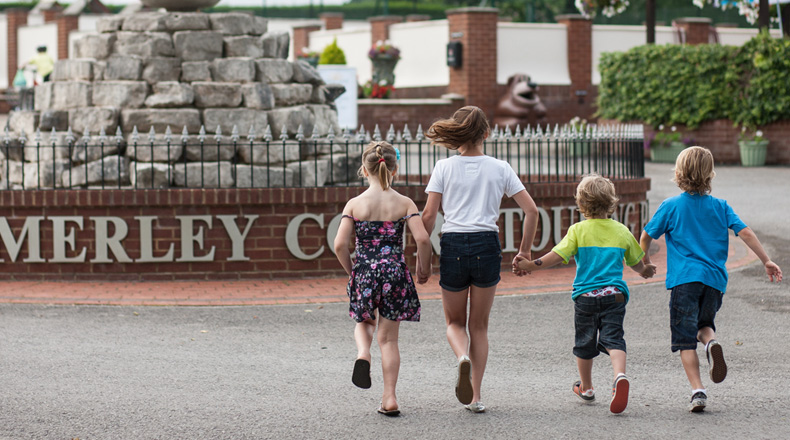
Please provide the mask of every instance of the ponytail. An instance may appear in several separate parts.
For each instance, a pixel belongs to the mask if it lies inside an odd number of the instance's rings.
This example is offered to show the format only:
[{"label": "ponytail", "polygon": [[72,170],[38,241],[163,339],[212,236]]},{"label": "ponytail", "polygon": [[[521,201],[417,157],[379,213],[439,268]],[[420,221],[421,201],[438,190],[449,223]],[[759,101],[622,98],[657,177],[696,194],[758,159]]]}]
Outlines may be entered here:
[{"label": "ponytail", "polygon": [[370,176],[374,176],[379,182],[382,188],[386,190],[390,187],[392,171],[397,168],[397,154],[395,148],[387,142],[383,141],[372,141],[365,149],[362,155],[362,165],[357,173],[360,177],[364,176],[363,171],[364,167]]}]

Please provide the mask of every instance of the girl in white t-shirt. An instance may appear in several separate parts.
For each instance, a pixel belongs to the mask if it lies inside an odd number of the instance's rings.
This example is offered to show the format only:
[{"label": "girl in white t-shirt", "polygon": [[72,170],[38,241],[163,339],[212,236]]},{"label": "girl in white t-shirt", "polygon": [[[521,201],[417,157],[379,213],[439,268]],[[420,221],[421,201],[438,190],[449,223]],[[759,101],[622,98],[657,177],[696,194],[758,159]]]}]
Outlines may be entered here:
[{"label": "girl in white t-shirt", "polygon": [[[426,136],[436,143],[461,154],[437,161],[426,191],[428,195],[422,219],[428,233],[433,230],[439,208],[444,210],[444,223],[442,227],[440,267],[440,282],[443,306],[447,325],[447,338],[458,360],[458,375],[456,385],[456,397],[472,412],[483,412],[486,408],[481,402],[481,384],[488,357],[488,321],[497,285],[500,280],[501,250],[498,225],[499,209],[504,194],[513,198],[524,211],[523,234],[518,254],[515,259],[530,259],[532,242],[536,231],[538,210],[523,184],[508,163],[485,155],[482,146],[491,129],[482,110],[473,106],[466,106],[455,112],[451,118],[434,122]],[[467,304],[469,313],[467,335]]]}]

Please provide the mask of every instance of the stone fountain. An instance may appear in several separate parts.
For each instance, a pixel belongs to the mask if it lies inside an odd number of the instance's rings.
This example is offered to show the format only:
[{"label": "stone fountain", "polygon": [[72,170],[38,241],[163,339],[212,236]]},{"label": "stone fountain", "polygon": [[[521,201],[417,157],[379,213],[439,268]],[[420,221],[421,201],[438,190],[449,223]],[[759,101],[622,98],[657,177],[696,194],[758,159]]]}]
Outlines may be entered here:
[{"label": "stone fountain", "polygon": [[[90,177],[92,162],[103,182],[146,187],[191,186],[189,168],[200,167],[201,184],[205,185],[206,167],[212,167],[208,187],[322,185],[333,180],[327,163],[305,168],[307,156],[324,158],[329,151],[318,145],[311,152],[297,144],[293,150],[280,145],[279,152],[235,145],[240,136],[260,139],[265,133],[284,142],[298,135],[318,137],[340,132],[333,100],[341,91],[324,83],[316,69],[304,62],[288,62],[289,36],[287,32],[268,32],[266,19],[242,13],[145,12],[126,16],[112,16],[98,21],[96,34],[86,35],[75,42],[75,58],[57,61],[51,81],[35,87],[35,112],[16,112],[9,117],[9,129],[22,137],[23,154],[13,153],[10,142],[5,143],[2,178],[9,176],[2,188],[20,186],[22,178],[13,179],[14,171],[24,165],[24,186],[65,187],[97,185],[96,177]],[[256,182],[230,174],[231,164],[248,164],[248,175],[267,176],[278,181]],[[175,0],[146,0],[175,11],[187,8]],[[276,163],[277,177],[262,169]],[[205,132],[221,135],[206,140]]]}]

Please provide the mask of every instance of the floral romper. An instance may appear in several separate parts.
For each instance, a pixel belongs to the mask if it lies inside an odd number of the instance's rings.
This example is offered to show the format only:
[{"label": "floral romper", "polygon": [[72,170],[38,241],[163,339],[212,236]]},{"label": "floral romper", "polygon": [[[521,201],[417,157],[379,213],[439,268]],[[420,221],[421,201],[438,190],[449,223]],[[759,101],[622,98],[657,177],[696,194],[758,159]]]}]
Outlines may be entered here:
[{"label": "floral romper", "polygon": [[421,308],[416,289],[403,253],[403,234],[406,221],[419,213],[402,217],[396,221],[363,221],[347,215],[342,216],[352,219],[355,224],[356,246],[356,258],[347,288],[350,301],[350,316],[358,322],[375,319],[374,311],[378,310],[382,317],[395,321],[419,321]]}]

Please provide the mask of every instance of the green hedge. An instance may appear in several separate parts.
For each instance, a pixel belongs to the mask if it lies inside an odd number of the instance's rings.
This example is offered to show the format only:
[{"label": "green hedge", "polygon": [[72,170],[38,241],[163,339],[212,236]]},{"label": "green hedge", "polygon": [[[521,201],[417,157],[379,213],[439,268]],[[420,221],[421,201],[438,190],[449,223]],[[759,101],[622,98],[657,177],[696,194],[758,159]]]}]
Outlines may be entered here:
[{"label": "green hedge", "polygon": [[598,100],[598,115],[604,118],[625,121],[639,120],[652,126],[681,124],[694,128],[706,120],[727,119],[748,126],[760,126],[779,120],[790,119],[790,41],[771,38],[766,32],[754,38],[741,47],[714,45],[690,45],[640,46],[626,52],[602,54],[599,66],[601,77]]},{"label": "green hedge", "polygon": [[[327,12],[343,12],[345,20],[365,20],[371,16],[382,15],[382,6],[372,1],[364,3],[351,3],[340,5],[320,5],[280,6],[267,6],[264,11],[261,7],[248,7],[218,6],[204,10],[208,12],[223,12],[243,10],[252,10],[257,15],[261,15],[271,18],[317,18],[320,13]],[[389,1],[389,15],[396,15],[405,16],[411,14],[421,14],[428,15],[433,19],[442,19],[446,18],[445,10],[449,7],[441,4],[432,4],[416,3],[409,1]]]}]

